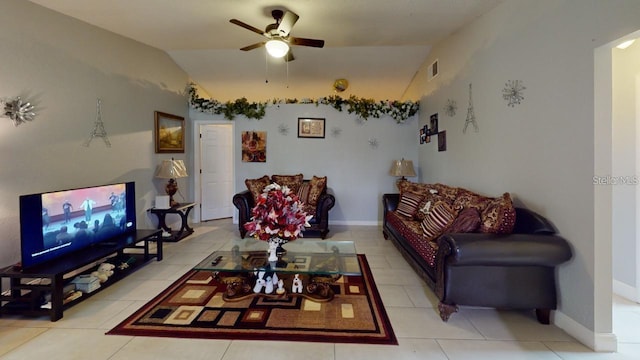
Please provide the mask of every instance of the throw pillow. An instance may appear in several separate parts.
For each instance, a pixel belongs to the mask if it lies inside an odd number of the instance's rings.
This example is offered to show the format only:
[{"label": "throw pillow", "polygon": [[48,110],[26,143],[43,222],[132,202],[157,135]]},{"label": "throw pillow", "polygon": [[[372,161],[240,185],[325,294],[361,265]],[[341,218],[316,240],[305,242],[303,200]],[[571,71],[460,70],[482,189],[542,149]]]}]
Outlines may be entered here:
[{"label": "throw pillow", "polygon": [[292,192],[297,194],[301,185],[303,182],[303,174],[298,174],[296,175],[272,175],[271,180],[276,183],[282,186],[287,186]]},{"label": "throw pillow", "polygon": [[443,197],[438,194],[437,190],[433,189],[430,189],[418,205],[418,208],[414,216],[415,220],[422,221],[427,216],[432,207],[435,202],[440,201],[446,201]]},{"label": "throw pillow", "polygon": [[327,182],[327,177],[316,177],[315,174],[309,182],[310,189],[309,190],[309,194],[307,199],[307,203],[313,206],[317,206],[319,198],[325,190]]},{"label": "throw pillow", "polygon": [[255,202],[260,195],[263,191],[265,187],[271,183],[270,178],[265,174],[263,177],[255,179],[246,179],[245,184],[247,188],[251,193]]},{"label": "throw pillow", "polygon": [[306,204],[308,204],[308,198],[310,190],[310,182],[303,182],[299,188],[297,194],[299,198],[299,200]]},{"label": "throw pillow", "polygon": [[491,200],[486,208],[482,211],[481,216],[482,221],[480,229],[481,232],[490,233],[505,234],[512,233],[516,218],[516,213],[509,193],[504,193],[502,197]]},{"label": "throw pillow", "polygon": [[433,206],[431,210],[421,223],[423,233],[427,241],[434,241],[450,227],[455,219],[456,213],[450,205],[443,201],[438,201]]},{"label": "throw pillow", "polygon": [[480,226],[481,221],[480,214],[477,209],[473,208],[466,208],[460,212],[453,222],[451,226],[448,231],[452,233],[467,233],[476,232]]},{"label": "throw pillow", "polygon": [[406,192],[401,195],[400,200],[396,209],[397,213],[409,219],[413,219],[416,214],[418,210],[418,206],[423,197],[420,195],[410,192]]}]

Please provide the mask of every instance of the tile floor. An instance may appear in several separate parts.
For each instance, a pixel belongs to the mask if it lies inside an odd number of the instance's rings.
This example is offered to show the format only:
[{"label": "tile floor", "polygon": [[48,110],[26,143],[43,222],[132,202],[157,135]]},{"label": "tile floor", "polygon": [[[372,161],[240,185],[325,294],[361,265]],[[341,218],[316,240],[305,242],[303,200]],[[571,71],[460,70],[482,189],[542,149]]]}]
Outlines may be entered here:
[{"label": "tile floor", "polygon": [[420,359],[492,359],[640,359],[640,306],[616,297],[614,307],[614,329],[619,340],[618,353],[594,353],[558,328],[539,324],[532,313],[473,308],[463,308],[446,323],[441,322],[434,306],[438,303],[431,290],[427,288],[389,242],[384,240],[377,226],[333,226],[330,238],[337,240],[354,240],[359,253],[365,253],[399,341],[398,346],[260,341],[238,341],[115,336],[103,335],[109,330],[170,284],[207,255],[238,235],[237,229],[229,218],[196,225],[196,233],[178,243],[166,244],[164,261],[150,263],[120,282],[65,312],[63,319],[53,323],[46,318],[0,317],[0,359],[65,359],[117,360],[122,359],[203,359],[214,360],[279,359],[331,360]]}]

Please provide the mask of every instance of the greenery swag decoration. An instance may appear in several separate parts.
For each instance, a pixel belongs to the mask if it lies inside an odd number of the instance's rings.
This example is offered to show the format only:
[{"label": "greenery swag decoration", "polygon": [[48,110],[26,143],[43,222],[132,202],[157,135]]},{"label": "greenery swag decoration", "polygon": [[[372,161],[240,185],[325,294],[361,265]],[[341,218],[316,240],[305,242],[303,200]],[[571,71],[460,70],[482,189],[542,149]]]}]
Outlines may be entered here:
[{"label": "greenery swag decoration", "polygon": [[315,100],[309,99],[274,99],[267,102],[250,102],[245,98],[236,99],[235,101],[221,102],[214,99],[205,99],[198,96],[196,91],[195,84],[190,84],[188,91],[190,99],[190,105],[195,109],[202,112],[220,115],[221,113],[227,120],[232,120],[238,115],[243,115],[250,119],[262,119],[265,115],[267,105],[290,104],[303,104],[328,105],[339,111],[343,111],[345,107],[349,114],[354,113],[362,119],[367,120],[372,117],[379,118],[385,114],[395,119],[397,123],[403,123],[410,117],[416,114],[419,109],[419,102],[408,101],[404,102],[396,101],[376,101],[372,99],[359,98],[353,95],[346,99],[336,95],[327,97],[319,98]]}]

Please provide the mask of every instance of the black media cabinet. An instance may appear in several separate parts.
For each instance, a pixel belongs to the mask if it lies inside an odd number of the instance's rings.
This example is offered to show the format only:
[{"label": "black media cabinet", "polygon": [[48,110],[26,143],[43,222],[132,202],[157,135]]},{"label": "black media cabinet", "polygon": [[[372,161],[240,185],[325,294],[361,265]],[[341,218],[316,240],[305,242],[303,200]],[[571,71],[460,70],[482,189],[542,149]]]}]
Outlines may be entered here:
[{"label": "black media cabinet", "polygon": [[[49,315],[52,322],[62,318],[64,310],[95,294],[128,275],[155,257],[157,261],[162,261],[162,230],[136,230],[135,233],[120,236],[107,243],[97,244],[87,248],[79,250],[25,270],[21,270],[13,266],[0,269],[0,317],[4,314],[17,314],[35,316]],[[96,290],[89,293],[84,293],[79,298],[69,301],[65,301],[64,289],[73,279],[77,272],[89,266],[84,272],[89,273],[95,269],[91,265],[103,260],[116,265],[113,275]],[[121,259],[131,260],[129,266],[124,269],[118,269]],[[150,253],[149,244],[152,241],[156,243],[156,253]],[[45,297],[50,297],[50,306],[45,307]],[[5,289],[6,277],[9,284]]]}]

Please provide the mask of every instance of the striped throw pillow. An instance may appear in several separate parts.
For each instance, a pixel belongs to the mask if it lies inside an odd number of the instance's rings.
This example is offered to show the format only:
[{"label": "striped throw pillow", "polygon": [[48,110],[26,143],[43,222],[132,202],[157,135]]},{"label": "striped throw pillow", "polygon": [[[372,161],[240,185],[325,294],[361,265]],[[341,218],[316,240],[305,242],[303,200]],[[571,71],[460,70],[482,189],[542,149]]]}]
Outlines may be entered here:
[{"label": "striped throw pillow", "polygon": [[418,205],[422,199],[422,196],[414,193],[408,192],[404,192],[401,196],[399,203],[396,209],[396,212],[401,215],[411,219],[414,217],[418,209]]},{"label": "striped throw pillow", "polygon": [[422,230],[424,235],[428,241],[434,241],[450,227],[457,215],[450,205],[443,201],[437,201],[432,207],[427,215],[421,223]]}]

